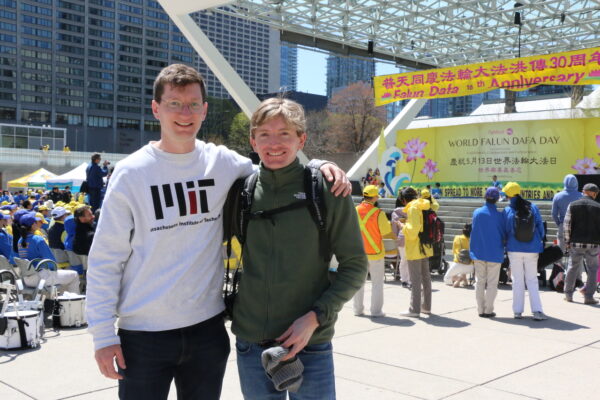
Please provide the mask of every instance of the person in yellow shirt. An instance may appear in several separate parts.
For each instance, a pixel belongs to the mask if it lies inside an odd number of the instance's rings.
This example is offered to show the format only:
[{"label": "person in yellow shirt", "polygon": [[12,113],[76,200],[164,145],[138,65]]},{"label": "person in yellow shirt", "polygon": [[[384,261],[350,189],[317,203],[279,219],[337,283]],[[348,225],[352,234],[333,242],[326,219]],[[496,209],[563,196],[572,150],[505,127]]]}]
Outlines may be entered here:
[{"label": "person in yellow shirt", "polygon": [[423,211],[431,210],[436,211],[439,209],[439,205],[431,196],[428,190],[423,190],[420,199],[414,188],[409,187],[402,190],[403,201],[405,205],[405,212],[407,216],[406,222],[400,225],[405,238],[405,246],[410,278],[412,283],[410,305],[408,310],[401,313],[402,316],[413,317],[419,317],[420,313],[431,314],[431,277],[429,269],[429,259],[433,254],[433,250],[432,246],[422,243],[418,234],[423,231],[424,224],[423,219]]},{"label": "person in yellow shirt", "polygon": [[[369,271],[371,278],[372,285],[371,302],[371,317],[381,317],[385,316],[382,309],[383,305],[384,263],[385,252],[383,239],[395,239],[390,223],[385,213],[375,205],[379,197],[377,185],[368,185],[363,190],[363,201],[355,208],[358,214],[359,222],[364,248],[368,258],[369,264]],[[358,316],[364,315],[364,283],[361,288],[355,295],[353,299],[353,306],[354,314]]]},{"label": "person in yellow shirt", "polygon": [[474,266],[469,254],[470,242],[470,237],[472,226],[470,223],[466,223],[463,228],[462,235],[455,235],[453,242],[453,251],[454,259],[444,277],[444,283],[458,287],[462,284],[466,287],[469,283],[466,275],[474,272]]}]

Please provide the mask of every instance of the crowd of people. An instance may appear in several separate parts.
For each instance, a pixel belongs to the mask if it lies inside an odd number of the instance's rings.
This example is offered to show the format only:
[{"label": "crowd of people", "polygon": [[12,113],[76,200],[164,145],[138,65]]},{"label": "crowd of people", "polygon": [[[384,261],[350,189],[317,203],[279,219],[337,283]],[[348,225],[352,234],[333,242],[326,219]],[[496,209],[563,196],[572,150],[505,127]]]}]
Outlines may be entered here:
[{"label": "crowd of people", "polygon": [[0,234],[0,254],[11,264],[16,265],[15,258],[30,261],[35,268],[41,260],[51,260],[40,264],[39,275],[23,276],[25,286],[36,286],[39,278],[45,279],[48,286],[59,285],[61,291],[79,294],[83,287],[87,265],[87,257],[93,238],[94,226],[93,222],[95,217],[91,212],[90,206],[85,203],[85,193],[80,193],[74,197],[67,186],[63,191],[55,187],[49,191],[39,190],[10,194],[5,190],[0,207],[2,216]]},{"label": "crowd of people", "polygon": [[[501,267],[505,262],[512,285],[513,300],[512,305],[514,319],[523,319],[525,296],[527,290],[533,319],[537,321],[547,320],[539,295],[538,261],[545,248],[546,228],[537,206],[521,197],[521,186],[516,182],[509,182],[502,186],[495,176],[492,184],[485,192],[484,204],[474,211],[470,222],[464,224],[461,235],[455,236],[453,242],[453,260],[444,277],[444,282],[455,287],[470,285],[469,277],[474,275],[478,316],[485,318],[495,318],[494,307]],[[373,287],[372,294],[371,317],[383,316],[383,259],[385,255],[384,239],[390,238],[390,226],[398,247],[399,259],[398,271],[401,284],[411,289],[411,298],[408,310],[400,315],[414,317],[431,313],[431,283],[429,259],[433,253],[431,242],[424,233],[430,232],[429,213],[438,210],[439,205],[428,189],[423,189],[420,194],[411,186],[400,190],[390,222],[377,206],[379,195],[376,186],[368,185],[363,190],[363,201],[357,208],[364,247],[369,259],[369,269]],[[598,185],[590,183],[584,185],[582,192],[578,192],[578,183],[575,175],[567,175],[564,180],[564,190],[556,194],[552,204],[552,216],[558,228],[558,244],[569,261],[564,282],[565,301],[572,302],[576,284],[585,268],[588,280],[580,291],[584,298],[584,304],[599,304],[593,297],[597,287],[600,240],[600,203],[595,201],[599,191]],[[362,291],[354,300],[354,315],[363,315]],[[504,209],[498,209],[497,204],[504,197],[508,202]],[[556,263],[562,268],[562,258]],[[548,265],[540,265],[543,270]]]},{"label": "crowd of people", "polygon": [[[102,167],[98,165],[101,160],[100,154],[94,153],[86,171],[86,180],[80,185],[78,193],[73,193],[70,186],[66,186],[62,189],[56,186],[49,190],[37,189],[29,189],[14,191],[4,190],[0,199],[1,226],[0,233],[0,253],[11,265],[16,265],[15,258],[31,262],[33,267],[40,266],[38,273],[23,277],[24,285],[37,286],[37,281],[41,278],[45,280],[47,286],[57,285],[60,291],[78,294],[85,289],[87,258],[92,244],[105,186],[105,177],[109,176],[108,166],[109,162],[105,161]],[[40,263],[41,259],[51,261]]]}]

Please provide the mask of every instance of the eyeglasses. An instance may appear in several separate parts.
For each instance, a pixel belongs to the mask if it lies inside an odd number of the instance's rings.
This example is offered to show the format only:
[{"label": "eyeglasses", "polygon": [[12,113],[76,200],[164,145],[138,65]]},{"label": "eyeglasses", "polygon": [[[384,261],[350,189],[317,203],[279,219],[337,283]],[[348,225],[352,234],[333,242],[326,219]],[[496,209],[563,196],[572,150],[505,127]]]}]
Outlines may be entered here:
[{"label": "eyeglasses", "polygon": [[183,112],[185,106],[187,106],[190,112],[197,114],[201,114],[203,111],[203,103],[199,102],[184,103],[180,101],[176,100],[165,101],[166,108],[172,112]]}]

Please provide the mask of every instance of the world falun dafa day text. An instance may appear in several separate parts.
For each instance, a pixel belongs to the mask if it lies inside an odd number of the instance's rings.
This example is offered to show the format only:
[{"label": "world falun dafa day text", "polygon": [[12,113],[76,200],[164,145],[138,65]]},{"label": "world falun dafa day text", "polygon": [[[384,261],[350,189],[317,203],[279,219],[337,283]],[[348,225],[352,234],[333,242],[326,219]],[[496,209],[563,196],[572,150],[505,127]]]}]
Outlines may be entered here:
[{"label": "world falun dafa day text", "polygon": [[573,51],[475,64],[374,77],[374,92],[376,105],[379,106],[402,100],[416,98],[428,99],[463,96],[481,93],[500,88],[521,91],[541,84],[558,85],[577,85],[600,84],[600,47]]}]

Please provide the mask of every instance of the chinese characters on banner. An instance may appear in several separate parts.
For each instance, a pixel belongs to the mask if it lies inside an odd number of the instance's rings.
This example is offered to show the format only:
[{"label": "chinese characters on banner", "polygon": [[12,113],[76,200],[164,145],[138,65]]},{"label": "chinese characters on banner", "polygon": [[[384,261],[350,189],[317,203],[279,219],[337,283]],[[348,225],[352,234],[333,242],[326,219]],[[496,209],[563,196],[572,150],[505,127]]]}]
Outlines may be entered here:
[{"label": "chinese characters on banner", "polygon": [[452,67],[374,77],[375,104],[379,106],[405,99],[420,98],[426,99],[465,96],[481,93],[501,88],[517,91],[524,90],[541,84],[556,85],[577,85],[600,84],[600,47],[567,52],[496,61]]},{"label": "chinese characters on banner", "polygon": [[562,182],[565,174],[594,174],[600,152],[600,118],[579,118],[485,123],[481,123],[403,130],[397,131],[396,146],[405,156],[399,157],[395,165],[394,176],[404,177],[402,184],[420,187],[440,181],[443,197],[482,197],[494,174],[500,182],[517,181],[522,185],[524,197],[532,199],[551,199],[556,192],[562,189]]}]

